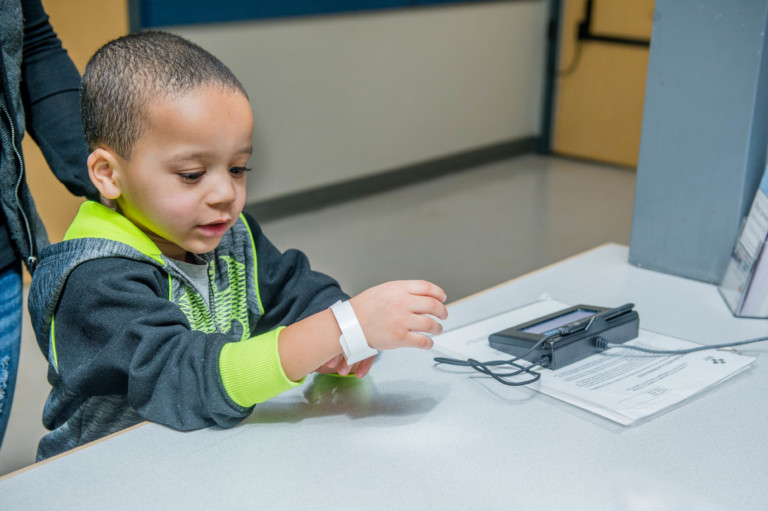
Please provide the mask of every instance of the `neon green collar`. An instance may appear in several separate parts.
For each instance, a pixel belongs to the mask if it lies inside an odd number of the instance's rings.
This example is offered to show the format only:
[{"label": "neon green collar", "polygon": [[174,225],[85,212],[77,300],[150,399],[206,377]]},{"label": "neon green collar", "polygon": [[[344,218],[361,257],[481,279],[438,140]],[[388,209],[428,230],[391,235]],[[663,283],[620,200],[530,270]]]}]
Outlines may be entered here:
[{"label": "neon green collar", "polygon": [[69,240],[85,238],[96,238],[107,239],[126,244],[163,265],[166,265],[161,252],[154,242],[134,224],[124,216],[101,204],[93,201],[86,201],[81,206],[76,216],[65,235],[64,240]]}]

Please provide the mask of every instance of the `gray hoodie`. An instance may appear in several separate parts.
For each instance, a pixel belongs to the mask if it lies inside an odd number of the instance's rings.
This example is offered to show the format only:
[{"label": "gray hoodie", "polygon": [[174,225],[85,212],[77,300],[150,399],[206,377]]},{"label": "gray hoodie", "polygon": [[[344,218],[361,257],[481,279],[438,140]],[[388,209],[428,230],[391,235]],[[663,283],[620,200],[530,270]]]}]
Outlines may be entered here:
[{"label": "gray hoodie", "polygon": [[181,270],[173,260],[164,256],[147,236],[123,216],[95,202],[85,202],[62,243],[45,247],[30,289],[29,308],[38,343],[49,362],[49,381],[53,387],[44,410],[43,423],[51,432],[39,442],[38,461],[148,419],[183,431],[215,425],[231,428],[250,413],[254,405],[298,384],[284,376],[277,351],[277,339],[281,328],[326,308],[346,296],[332,278],[311,270],[305,255],[293,249],[282,254],[269,242],[254,219],[244,214],[213,252],[198,255],[208,266],[208,294],[200,289],[201,284]]}]

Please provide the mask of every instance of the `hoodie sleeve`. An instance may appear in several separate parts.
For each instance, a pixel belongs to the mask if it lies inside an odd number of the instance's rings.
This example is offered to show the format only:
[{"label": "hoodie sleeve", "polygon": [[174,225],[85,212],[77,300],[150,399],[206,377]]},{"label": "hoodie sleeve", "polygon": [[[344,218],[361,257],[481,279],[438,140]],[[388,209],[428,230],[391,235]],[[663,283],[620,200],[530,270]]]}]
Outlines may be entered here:
[{"label": "hoodie sleeve", "polygon": [[305,255],[296,249],[281,253],[265,236],[256,221],[246,213],[245,218],[256,246],[256,256],[258,291],[263,314],[251,334],[255,336],[243,342],[224,344],[220,357],[220,369],[224,388],[233,401],[242,406],[249,406],[264,401],[285,390],[284,385],[289,381],[282,370],[277,345],[280,332],[284,327],[325,309],[337,301],[349,298],[341,290],[337,282],[326,275],[312,270]]},{"label": "hoodie sleeve", "polygon": [[266,238],[257,222],[250,215],[244,214],[256,245],[258,286],[263,310],[263,315],[258,324],[256,334],[265,332],[280,326],[286,326],[326,309],[339,300],[345,300],[350,297],[342,291],[336,280],[322,273],[312,270],[308,259],[305,254],[298,250],[292,249],[282,253]]},{"label": "hoodie sleeve", "polygon": [[69,275],[55,313],[55,347],[57,371],[67,391],[86,396],[119,394],[127,396],[129,404],[145,419],[183,430],[196,429],[213,425],[232,427],[252,410],[236,404],[223,388],[219,368],[219,355],[223,346],[236,340],[222,334],[209,334],[192,330],[182,311],[168,299],[168,280],[162,271],[145,263],[114,257],[93,260],[80,264]]},{"label": "hoodie sleeve", "polygon": [[80,75],[52,27],[40,0],[21,0],[24,19],[24,37],[21,92],[25,109],[27,129],[39,146],[49,165],[57,177],[73,194],[98,200],[98,192],[89,179],[86,162],[88,154],[80,118],[79,97]]}]

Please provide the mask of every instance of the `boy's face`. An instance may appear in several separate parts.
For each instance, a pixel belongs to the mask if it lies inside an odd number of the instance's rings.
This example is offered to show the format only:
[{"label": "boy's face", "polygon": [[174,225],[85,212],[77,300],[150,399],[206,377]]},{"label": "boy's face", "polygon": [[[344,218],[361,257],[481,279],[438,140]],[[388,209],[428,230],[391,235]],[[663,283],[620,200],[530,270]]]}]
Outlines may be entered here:
[{"label": "boy's face", "polygon": [[119,211],[146,233],[167,257],[184,260],[188,253],[206,253],[216,248],[225,233],[237,220],[244,206],[246,193],[246,165],[252,151],[253,118],[248,101],[241,93],[210,87],[195,90],[179,98],[155,100],[146,106],[149,116],[148,127],[135,145],[129,160],[115,156],[117,163],[113,179],[120,192],[116,200]]}]

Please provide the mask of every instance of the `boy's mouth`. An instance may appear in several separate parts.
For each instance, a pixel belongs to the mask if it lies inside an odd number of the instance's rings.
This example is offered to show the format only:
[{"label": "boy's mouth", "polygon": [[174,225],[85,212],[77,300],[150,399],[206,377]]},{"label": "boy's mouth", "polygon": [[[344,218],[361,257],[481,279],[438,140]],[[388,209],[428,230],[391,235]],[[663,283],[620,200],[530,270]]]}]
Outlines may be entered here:
[{"label": "boy's mouth", "polygon": [[218,237],[224,235],[228,229],[229,223],[228,221],[216,221],[203,225],[199,225],[198,228],[204,235],[214,237]]}]

